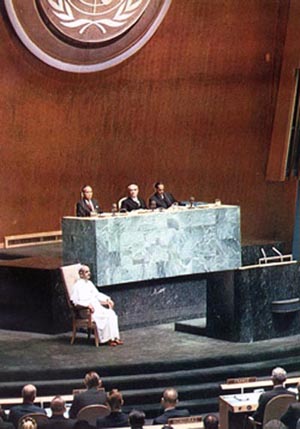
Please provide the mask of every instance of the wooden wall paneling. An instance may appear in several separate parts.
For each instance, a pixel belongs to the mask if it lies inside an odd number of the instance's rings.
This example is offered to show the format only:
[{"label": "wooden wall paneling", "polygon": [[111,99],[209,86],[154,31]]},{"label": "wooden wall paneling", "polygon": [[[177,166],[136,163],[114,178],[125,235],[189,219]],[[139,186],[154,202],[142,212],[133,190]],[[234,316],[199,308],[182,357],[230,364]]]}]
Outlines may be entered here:
[{"label": "wooden wall paneling", "polygon": [[[2,7],[0,17],[0,92],[3,102],[0,106],[1,125],[0,134],[3,165],[0,171],[2,193],[9,196],[1,213],[1,236],[59,229],[61,216],[73,214],[81,186],[85,183],[91,184],[104,209],[109,211],[112,203],[125,194],[127,183],[137,181],[142,194],[146,199],[152,191],[152,184],[157,180],[163,180],[168,188],[180,199],[187,199],[191,195],[202,201],[213,201],[218,197],[225,203],[241,205],[243,241],[267,239],[290,240],[292,232],[295,185],[292,181],[282,184],[265,182],[265,173],[275,106],[274,99],[279,79],[279,68],[274,56],[281,58],[288,12],[288,3],[277,0],[226,1],[212,0],[173,0],[171,7],[158,31],[148,44],[132,58],[116,68],[88,75],[79,75],[55,70],[42,63],[27,51],[15,35]],[[270,54],[271,61],[266,61],[266,53]]]},{"label": "wooden wall paneling", "polygon": [[276,106],[271,143],[267,167],[266,178],[271,181],[282,181],[286,179],[286,168],[289,150],[289,143],[291,132],[291,127],[294,105],[296,81],[296,70],[300,65],[300,51],[299,47],[300,27],[300,3],[296,0],[291,0],[287,33],[283,55],[283,60]]}]

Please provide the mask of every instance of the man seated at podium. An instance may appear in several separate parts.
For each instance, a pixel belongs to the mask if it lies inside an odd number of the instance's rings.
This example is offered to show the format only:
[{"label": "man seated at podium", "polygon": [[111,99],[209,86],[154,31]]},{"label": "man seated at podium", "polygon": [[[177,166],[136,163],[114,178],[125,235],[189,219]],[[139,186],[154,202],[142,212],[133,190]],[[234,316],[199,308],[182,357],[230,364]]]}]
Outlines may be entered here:
[{"label": "man seated at podium", "polygon": [[166,209],[173,205],[173,204],[178,202],[171,193],[165,191],[164,183],[160,182],[156,182],[154,186],[155,190],[155,192],[149,199],[149,207],[151,208],[152,204],[154,203],[156,204],[156,208],[164,208]]},{"label": "man seated at podium", "polygon": [[81,199],[76,205],[76,216],[81,217],[88,217],[94,215],[92,214],[97,214],[102,213],[102,211],[97,200],[93,198],[93,191],[92,187],[88,185],[84,185],[81,190],[81,194],[82,198]]},{"label": "man seated at podium", "polygon": [[139,192],[139,188],[138,185],[134,184],[130,184],[127,189],[128,189],[128,198],[122,201],[121,205],[121,209],[125,209],[126,211],[130,212],[134,210],[145,209],[147,208],[146,204],[144,200],[138,196]]},{"label": "man seated at podium", "polygon": [[272,370],[271,378],[273,383],[273,389],[265,392],[260,395],[258,403],[258,408],[254,413],[252,417],[257,422],[262,423],[264,415],[265,408],[268,402],[273,398],[279,395],[285,394],[297,396],[285,388],[283,384],[286,381],[287,375],[286,371],[282,367],[277,367]]},{"label": "man seated at podium", "polygon": [[80,268],[79,273],[80,279],[74,284],[72,294],[70,298],[75,305],[81,305],[89,308],[92,313],[92,319],[96,324],[101,344],[102,343],[106,343],[111,346],[115,346],[123,344],[123,343],[120,339],[118,324],[118,317],[113,309],[114,303],[110,298],[110,297],[98,291],[94,284],[90,281],[91,273],[88,266],[85,265]]}]

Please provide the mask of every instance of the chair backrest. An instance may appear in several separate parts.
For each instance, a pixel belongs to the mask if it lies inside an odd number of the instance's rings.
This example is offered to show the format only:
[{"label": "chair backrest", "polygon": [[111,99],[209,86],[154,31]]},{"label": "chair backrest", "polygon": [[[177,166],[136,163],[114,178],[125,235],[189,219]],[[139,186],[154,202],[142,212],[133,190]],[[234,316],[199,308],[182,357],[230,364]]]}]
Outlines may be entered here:
[{"label": "chair backrest", "polygon": [[22,425],[23,421],[27,418],[31,418],[32,419],[36,422],[38,428],[42,423],[46,423],[49,420],[46,414],[40,413],[28,413],[20,418],[18,421],[18,429],[22,429]]},{"label": "chair backrest", "polygon": [[108,407],[104,405],[88,405],[80,410],[77,415],[77,420],[83,420],[87,421],[90,425],[95,426],[96,426],[96,422],[97,418],[102,417],[104,417],[111,413]]},{"label": "chair backrest", "polygon": [[129,197],[123,197],[119,199],[117,205],[118,203],[118,208],[120,211],[122,203],[122,202],[128,198]]},{"label": "chair backrest", "polygon": [[70,266],[64,266],[60,267],[61,272],[66,293],[69,306],[71,306],[70,296],[72,295],[73,287],[75,283],[79,278],[79,269],[81,268],[81,264],[77,263],[79,264],[68,265]]},{"label": "chair backrest", "polygon": [[193,423],[202,422],[202,416],[200,415],[196,415],[192,416],[171,418],[168,419],[168,425],[185,424]]},{"label": "chair backrest", "polygon": [[268,423],[269,422],[273,420],[281,421],[280,420],[280,418],[284,413],[287,409],[290,404],[296,401],[295,396],[287,394],[283,394],[274,397],[267,403],[265,408],[263,422],[263,428],[265,428]]}]

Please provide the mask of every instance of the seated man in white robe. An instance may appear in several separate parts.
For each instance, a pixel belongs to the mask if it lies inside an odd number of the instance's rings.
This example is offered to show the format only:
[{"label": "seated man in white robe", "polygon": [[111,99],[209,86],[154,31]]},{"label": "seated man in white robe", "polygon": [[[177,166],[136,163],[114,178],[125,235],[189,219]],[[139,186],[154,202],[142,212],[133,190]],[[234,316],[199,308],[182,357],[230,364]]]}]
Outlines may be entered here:
[{"label": "seated man in white robe", "polygon": [[106,343],[111,346],[116,346],[124,343],[120,339],[118,324],[118,317],[113,309],[114,303],[110,298],[110,297],[98,291],[94,284],[90,281],[91,273],[88,266],[82,266],[79,271],[80,279],[74,284],[71,299],[74,304],[89,307],[92,313],[92,319],[96,324],[98,331],[99,338],[101,343]]}]

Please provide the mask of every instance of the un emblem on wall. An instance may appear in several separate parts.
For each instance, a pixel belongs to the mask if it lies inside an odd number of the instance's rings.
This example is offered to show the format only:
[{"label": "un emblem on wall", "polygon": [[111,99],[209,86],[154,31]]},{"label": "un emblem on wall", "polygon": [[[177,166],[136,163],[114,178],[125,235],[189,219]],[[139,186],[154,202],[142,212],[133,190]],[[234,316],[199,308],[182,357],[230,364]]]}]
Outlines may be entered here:
[{"label": "un emblem on wall", "polygon": [[120,63],[140,49],[152,36],[163,19],[170,5],[171,0],[25,0],[4,0],[8,15],[15,30],[26,47],[41,60],[49,65],[63,70],[77,72],[91,72],[105,69]]}]

